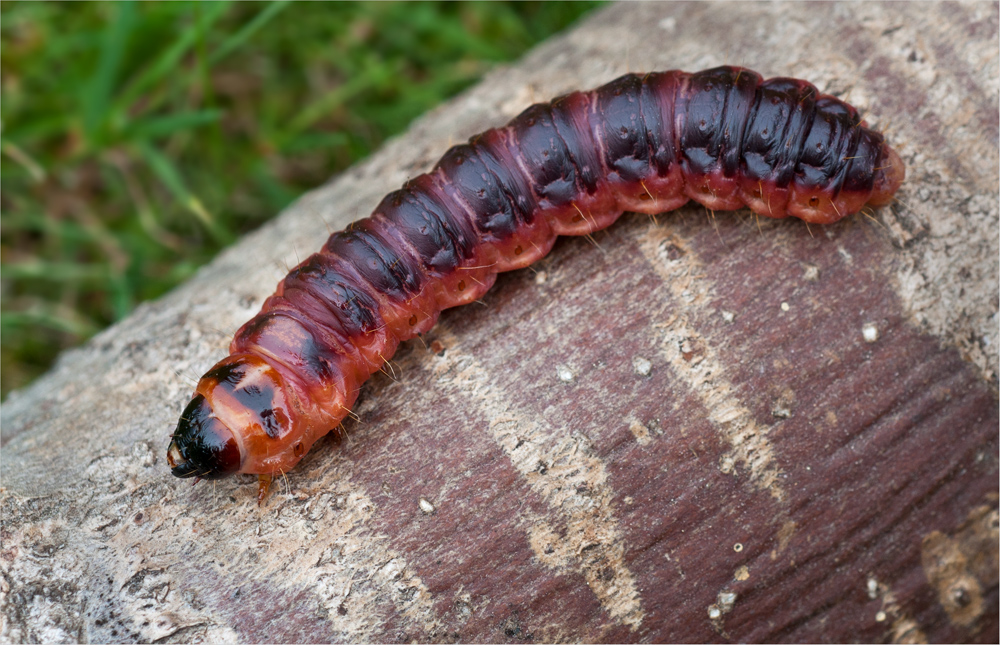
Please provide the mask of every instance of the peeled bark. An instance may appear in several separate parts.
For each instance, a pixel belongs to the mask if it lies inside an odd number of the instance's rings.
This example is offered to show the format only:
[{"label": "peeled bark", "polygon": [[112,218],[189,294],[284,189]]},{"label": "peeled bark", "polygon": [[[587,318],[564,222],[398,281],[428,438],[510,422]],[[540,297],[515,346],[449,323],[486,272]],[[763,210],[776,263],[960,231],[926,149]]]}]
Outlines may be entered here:
[{"label": "peeled bark", "polygon": [[[300,200],[277,220],[230,249],[188,283],[63,358],[56,370],[2,406],[2,640],[6,641],[707,641],[998,641],[997,480],[998,105],[997,4],[613,5],[417,123],[370,160]],[[763,74],[803,77],[860,105],[900,151],[909,171],[897,205],[826,228],[691,207],[657,218],[629,216],[592,240],[564,239],[534,268],[502,275],[481,303],[447,311],[426,338],[405,344],[384,374],[368,382],[343,437],[322,440],[258,510],[252,477],[188,486],[169,475],[163,450],[197,377],[222,356],[233,331],[254,313],[282,275],[335,230],[370,212],[381,196],[430,166],[450,144],[509,119],[533,101],[605,82],[625,71],[704,68],[725,63],[748,65]]]}]

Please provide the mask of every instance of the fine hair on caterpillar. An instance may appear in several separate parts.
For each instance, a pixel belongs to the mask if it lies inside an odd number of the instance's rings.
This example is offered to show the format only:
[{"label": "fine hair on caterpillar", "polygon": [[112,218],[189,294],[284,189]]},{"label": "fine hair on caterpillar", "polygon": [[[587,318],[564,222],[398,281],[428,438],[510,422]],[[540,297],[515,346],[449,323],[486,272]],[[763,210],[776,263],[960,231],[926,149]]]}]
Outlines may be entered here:
[{"label": "fine hair on caterpillar", "polygon": [[905,177],[904,163],[879,133],[869,128],[855,108],[799,79],[768,79],[744,68],[726,66],[694,73],[676,71],[626,75],[592,91],[572,93],[528,108],[504,127],[488,130],[447,151],[433,169],[386,196],[371,215],[330,236],[322,249],[293,268],[263,305],[260,312],[236,332],[228,355],[201,378],[169,444],[167,457],[174,476],[213,479],[240,472],[260,475],[258,499],[262,500],[273,477],[289,472],[320,437],[337,427],[350,412],[362,383],[387,363],[400,343],[431,329],[444,309],[476,301],[492,286],[498,273],[525,267],[548,254],[558,235],[586,235],[610,226],[625,210],[655,216],[694,200],[712,211],[745,209],[771,218],[796,217],[808,223],[830,224],[870,206],[888,205]]}]

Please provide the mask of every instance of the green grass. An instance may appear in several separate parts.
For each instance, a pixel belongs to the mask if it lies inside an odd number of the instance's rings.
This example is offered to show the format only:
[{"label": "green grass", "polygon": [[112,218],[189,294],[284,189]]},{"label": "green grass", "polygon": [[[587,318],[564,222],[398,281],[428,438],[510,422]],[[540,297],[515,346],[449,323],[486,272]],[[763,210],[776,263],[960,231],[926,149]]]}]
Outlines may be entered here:
[{"label": "green grass", "polygon": [[61,350],[77,344],[129,312],[142,300],[156,298],[183,280],[225,246],[274,215],[297,196],[360,159],[434,105],[470,85],[495,63],[513,60],[537,42],[562,29],[599,3],[228,3],[90,3],[73,4],[5,2],[0,6],[0,118],[0,218],[0,370],[2,395],[46,371]]}]

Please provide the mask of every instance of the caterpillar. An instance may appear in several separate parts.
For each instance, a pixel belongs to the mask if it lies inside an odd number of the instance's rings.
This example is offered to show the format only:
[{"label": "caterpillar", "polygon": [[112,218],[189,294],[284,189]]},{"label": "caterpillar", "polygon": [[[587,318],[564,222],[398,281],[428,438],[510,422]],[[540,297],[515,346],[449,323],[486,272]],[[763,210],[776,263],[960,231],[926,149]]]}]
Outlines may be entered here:
[{"label": "caterpillar", "polygon": [[477,300],[492,286],[498,273],[525,267],[548,254],[558,235],[585,235],[609,226],[625,211],[654,214],[676,209],[692,199],[712,210],[749,209],[768,218],[796,217],[810,223],[829,224],[859,211],[865,205],[888,205],[905,177],[904,163],[880,133],[870,129],[854,107],[799,79],[765,79],[749,69],[726,66],[693,73],[675,71],[623,76],[590,92],[576,92],[528,108],[504,127],[488,130],[447,151],[433,169],[386,196],[371,215],[330,236],[323,248],[290,271],[256,315],[236,332],[228,355],[202,377],[170,440],[166,456],[174,476],[213,479],[240,472],[259,475],[258,504],[265,498],[272,477],[295,466],[319,438],[338,426],[349,413],[362,383],[390,358],[400,343],[432,328],[442,310]]}]

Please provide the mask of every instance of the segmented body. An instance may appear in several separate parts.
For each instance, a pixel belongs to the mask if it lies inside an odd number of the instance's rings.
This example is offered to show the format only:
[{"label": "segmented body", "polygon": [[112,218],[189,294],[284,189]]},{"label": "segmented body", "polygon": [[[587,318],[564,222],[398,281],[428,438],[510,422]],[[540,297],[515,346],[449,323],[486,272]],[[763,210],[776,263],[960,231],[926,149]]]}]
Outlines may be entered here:
[{"label": "segmented body", "polygon": [[384,365],[400,343],[432,327],[443,309],[478,300],[493,284],[498,273],[527,266],[548,253],[558,235],[582,235],[607,227],[625,211],[654,214],[677,208],[692,199],[715,211],[747,207],[765,217],[794,217],[827,224],[859,211],[866,204],[886,204],[903,180],[904,164],[878,133],[865,126],[856,109],[801,80],[767,79],[746,69],[723,67],[692,74],[675,71],[622,77],[590,92],[577,92],[529,108],[503,128],[491,129],[448,151],[433,169],[385,197],[372,215],[331,236],[322,249],[293,269],[254,318],[237,331],[227,356],[201,379],[167,453],[175,475],[213,477],[239,472],[268,475],[289,471],[319,438],[337,426],[348,413],[364,380]]}]

